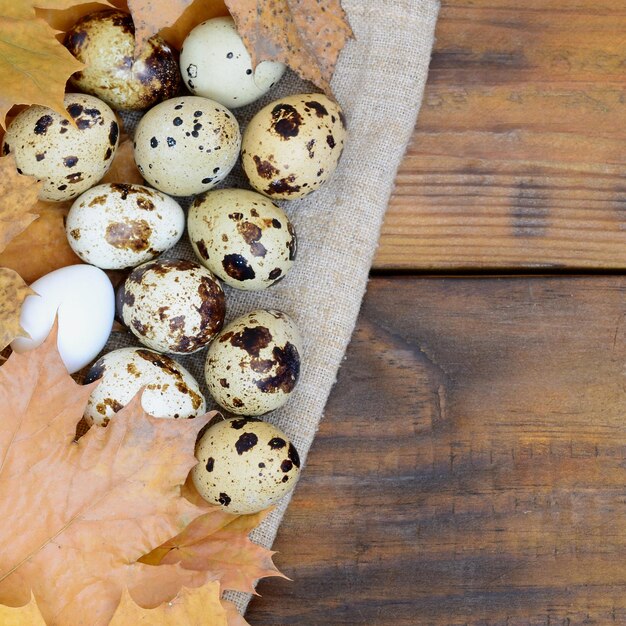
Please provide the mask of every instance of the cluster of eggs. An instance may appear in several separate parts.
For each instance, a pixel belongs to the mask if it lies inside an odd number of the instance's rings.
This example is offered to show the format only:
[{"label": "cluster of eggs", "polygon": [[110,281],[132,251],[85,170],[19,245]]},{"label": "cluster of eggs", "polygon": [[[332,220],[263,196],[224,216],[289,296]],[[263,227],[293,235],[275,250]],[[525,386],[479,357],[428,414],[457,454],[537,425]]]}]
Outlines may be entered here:
[{"label": "cluster of eggs", "polygon": [[[256,512],[274,503],[295,486],[300,466],[297,450],[278,428],[257,418],[285,404],[293,391],[300,375],[302,339],[294,321],[282,311],[257,309],[225,325],[226,301],[222,283],[237,289],[262,291],[286,277],[296,258],[297,240],[292,223],[275,200],[301,198],[323,185],[336,168],[347,133],[340,105],[322,94],[299,94],[282,98],[258,110],[242,135],[233,109],[256,101],[281,79],[285,65],[264,61],[253,70],[251,60],[231,18],[213,18],[194,28],[184,42],[179,58],[163,39],[155,35],[135,57],[134,28],[130,16],[114,9],[86,15],[66,34],[65,45],[86,67],[70,79],[78,92],[65,95],[66,118],[45,107],[32,106],[17,115],[6,131],[2,153],[14,155],[19,172],[43,180],[40,199],[53,202],[74,200],[65,223],[69,244],[85,264],[56,270],[30,285],[39,297],[28,297],[22,310],[21,324],[31,337],[15,339],[12,349],[25,352],[43,341],[58,314],[59,351],[70,373],[87,366],[106,344],[115,313],[142,346],[115,350],[99,358],[88,370],[84,383],[100,381],[89,400],[84,417],[87,423],[104,426],[143,387],[142,407],[156,418],[191,418],[206,412],[206,402],[199,385],[190,372],[169,355],[185,355],[206,349],[205,379],[214,401],[233,415],[201,432],[195,449],[199,462],[192,472],[193,483],[205,499],[235,513]],[[114,159],[121,130],[114,110],[148,110],[138,123],[133,139],[135,162],[146,184],[99,183]],[[240,158],[252,189],[217,188]],[[197,260],[162,258],[161,254],[179,242],[186,229]],[[131,271],[115,293],[103,269]],[[187,215],[174,197],[195,196]],[[181,95],[182,83],[192,95]]]}]

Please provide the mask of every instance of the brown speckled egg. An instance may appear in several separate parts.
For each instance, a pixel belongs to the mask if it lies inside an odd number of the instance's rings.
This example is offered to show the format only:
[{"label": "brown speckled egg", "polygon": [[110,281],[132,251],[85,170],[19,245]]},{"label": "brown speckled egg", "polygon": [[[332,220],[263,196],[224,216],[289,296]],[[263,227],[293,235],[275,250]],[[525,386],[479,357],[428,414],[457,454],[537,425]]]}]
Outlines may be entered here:
[{"label": "brown speckled egg", "polygon": [[206,408],[205,401],[197,382],[185,368],[169,357],[147,349],[130,347],[119,349],[108,353],[96,361],[85,377],[84,384],[89,384],[99,379],[100,383],[91,394],[84,415],[86,421],[90,424],[106,425],[114,415],[128,403],[142,387],[145,387],[142,396],[142,406],[147,413],[160,418],[192,418],[203,414]]},{"label": "brown speckled egg", "polygon": [[346,133],[345,120],[341,109],[337,103],[322,94],[300,94],[286,97],[271,103],[259,111],[248,124],[242,142],[242,164],[251,185],[262,194],[275,199],[292,199],[304,197],[322,185],[334,172],[343,150]]},{"label": "brown speckled egg", "polygon": [[300,334],[293,320],[283,312],[275,310],[255,310],[234,320],[219,334],[209,348],[205,368],[206,381],[209,391],[218,404],[233,413],[243,415],[261,415],[282,406],[289,398],[299,378],[302,349]]},{"label": "brown speckled egg", "polygon": [[119,141],[119,127],[114,113],[108,105],[99,99],[89,95],[71,93],[65,95],[64,104],[76,127],[57,113],[45,107],[34,105],[19,113],[10,124],[4,137],[3,154],[13,153],[19,172],[43,180],[43,185],[39,196],[41,200],[62,201],[74,198],[99,182],[111,165]]},{"label": "brown speckled egg", "polygon": [[162,193],[141,185],[129,184],[105,183],[89,189],[75,200],[66,218],[66,232],[70,246],[83,261],[103,269],[121,269],[135,266],[152,259],[171,247],[180,239],[184,230],[185,218],[183,210],[176,201]]},{"label": "brown speckled egg", "polygon": [[299,475],[300,459],[297,450],[280,429],[256,418],[233,418],[213,424],[204,431],[196,446],[196,457],[199,462],[191,471],[193,484],[200,495],[209,503],[220,505],[224,511],[237,514],[248,514],[258,512],[276,503],[294,488]]},{"label": "brown speckled egg", "polygon": [[194,195],[211,189],[224,179],[237,161],[241,140],[238,123],[232,113],[216,101],[194,96],[171,99],[157,105],[148,111],[138,124],[134,139],[134,154],[139,171],[150,184],[163,192],[176,196]]},{"label": "brown speckled egg", "polygon": [[120,11],[106,10],[89,14],[80,19],[66,34],[64,44],[73,55],[87,66],[71,78],[71,84],[82,91],[95,95],[115,108],[126,110],[143,110],[177,94],[181,83],[177,59],[171,47],[160,36],[154,36],[147,41],[138,58],[135,58],[135,30],[131,16]]},{"label": "brown speckled egg", "polygon": [[199,261],[227,284],[235,288],[249,290],[264,289],[283,279],[295,261],[297,246],[296,233],[284,211],[271,201],[255,192],[241,189],[222,189],[209,192],[195,200],[189,211],[188,220],[189,238]]},{"label": "brown speckled egg", "polygon": [[143,345],[155,350],[179,354],[192,353],[206,346],[222,328],[225,314],[225,299],[223,291],[217,280],[207,269],[195,262],[179,259],[159,259],[142,264],[133,270],[118,291],[118,315]]}]

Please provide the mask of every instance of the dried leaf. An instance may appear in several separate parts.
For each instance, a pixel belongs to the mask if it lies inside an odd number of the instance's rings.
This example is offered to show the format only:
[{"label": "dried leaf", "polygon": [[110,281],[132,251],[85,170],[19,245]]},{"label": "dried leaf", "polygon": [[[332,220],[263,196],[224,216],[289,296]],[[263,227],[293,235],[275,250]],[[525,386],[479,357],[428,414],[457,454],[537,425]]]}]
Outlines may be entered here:
[{"label": "dried leaf", "polygon": [[0,265],[15,270],[30,284],[42,276],[54,270],[70,265],[82,263],[81,259],[75,254],[69,245],[65,232],[64,220],[73,201],[68,201],[64,203],[50,203],[39,201],[33,208],[40,216],[27,229],[12,240],[4,251],[0,255]]},{"label": "dried leaf", "polygon": [[113,162],[107,173],[99,183],[125,183],[146,184],[136,165],[134,157],[133,142],[124,134],[120,140]]},{"label": "dried leaf", "polygon": [[4,126],[8,111],[16,104],[38,104],[49,107],[63,115],[67,115],[63,106],[64,89],[68,78],[83,67],[55,37],[55,32],[44,20],[35,17],[34,6],[42,4],[50,8],[56,6],[62,7],[81,3],[70,0],[51,0],[31,1],[0,0],[0,74],[3,78],[3,87],[0,93],[0,124]]},{"label": "dried leaf", "polygon": [[153,609],[144,609],[138,606],[132,599],[129,593],[125,592],[118,608],[109,626],[143,625],[148,626],[228,626],[226,609],[220,604],[220,589],[218,581],[214,581],[195,589],[183,588],[175,598]]},{"label": "dried leaf", "polygon": [[0,267],[0,350],[4,349],[13,339],[19,336],[24,336],[25,334],[19,323],[21,307],[26,297],[34,293],[17,273],[10,269]]},{"label": "dried leaf", "polygon": [[0,516],[0,602],[14,607],[28,604],[33,594],[46,622],[52,626],[82,623],[88,614],[91,626],[104,626],[114,614],[125,587],[142,607],[154,607],[174,597],[182,586],[196,587],[205,582],[206,575],[170,565],[152,566],[136,562],[139,557],[183,530],[197,515],[200,509],[181,496],[179,487],[194,464],[193,449],[197,432],[208,419],[170,420],[152,418],[143,412],[139,397],[119,412],[107,428],[92,428],[76,443],[72,443],[76,427],[93,387],[76,385],[66,372],[56,348],[56,335],[54,331],[42,346],[23,355],[14,353],[0,369]]},{"label": "dried leaf", "polygon": [[223,0],[194,0],[174,23],[161,30],[160,35],[175,48],[180,50],[186,37],[193,28],[208,19],[220,16],[228,16],[228,10]]},{"label": "dried leaf", "polygon": [[287,0],[225,0],[255,65],[264,60],[276,60],[287,64],[304,79],[309,80],[326,92],[330,92],[330,83],[339,53],[353,34],[339,0],[302,0],[298,2]]},{"label": "dried leaf", "polygon": [[11,240],[25,229],[37,217],[36,213],[31,212],[36,202],[41,184],[35,178],[18,174],[13,155],[0,157],[0,253]]},{"label": "dried leaf", "polygon": [[15,608],[0,605],[0,623],[3,626],[46,626],[42,616],[33,597],[32,596],[30,602],[24,606]]},{"label": "dried leaf", "polygon": [[193,488],[189,479],[185,485],[184,494],[192,502],[205,508],[206,513],[196,519],[181,533],[142,558],[142,562],[156,564],[179,564],[186,569],[207,572],[211,578],[219,580],[222,590],[231,590],[255,593],[254,584],[260,578],[270,576],[283,576],[277,569],[272,561],[273,552],[252,542],[247,535],[258,526],[271,509],[252,515],[235,515],[224,512],[219,508],[204,502]]}]

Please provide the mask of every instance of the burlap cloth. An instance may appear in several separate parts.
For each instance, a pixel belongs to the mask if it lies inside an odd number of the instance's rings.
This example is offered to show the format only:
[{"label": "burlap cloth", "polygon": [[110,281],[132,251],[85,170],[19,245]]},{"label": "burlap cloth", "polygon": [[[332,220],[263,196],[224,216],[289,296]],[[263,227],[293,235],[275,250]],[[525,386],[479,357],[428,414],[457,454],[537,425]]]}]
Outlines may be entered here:
[{"label": "burlap cloth", "polygon": [[[227,321],[255,308],[277,308],[290,314],[297,322],[304,340],[304,356],[300,382],[286,406],[264,417],[284,430],[294,443],[304,463],[315,435],[329,394],[352,333],[365,289],[383,218],[398,167],[413,129],[420,106],[428,68],[439,4],[438,0],[398,0],[391,2],[376,0],[342,0],[356,37],[342,52],[332,84],[334,94],[346,113],[349,135],[338,170],[328,184],[302,200],[281,203],[295,226],[298,237],[298,257],[293,268],[284,280],[268,290],[260,292],[242,292],[225,287],[227,302]],[[243,131],[248,120],[263,105],[283,95],[310,92],[313,88],[290,73],[262,100],[235,112]],[[288,502],[286,498],[251,536],[255,541],[267,547],[271,546]],[[205,350],[188,357],[176,357],[204,386],[203,371]],[[114,333],[104,351],[138,344],[130,333]],[[165,256],[194,259],[194,255],[186,237]],[[249,187],[240,169],[236,168],[222,186]],[[243,612],[250,598],[247,594],[229,594]],[[139,117],[126,115],[125,124],[131,133]],[[186,207],[189,199],[180,202]]]}]

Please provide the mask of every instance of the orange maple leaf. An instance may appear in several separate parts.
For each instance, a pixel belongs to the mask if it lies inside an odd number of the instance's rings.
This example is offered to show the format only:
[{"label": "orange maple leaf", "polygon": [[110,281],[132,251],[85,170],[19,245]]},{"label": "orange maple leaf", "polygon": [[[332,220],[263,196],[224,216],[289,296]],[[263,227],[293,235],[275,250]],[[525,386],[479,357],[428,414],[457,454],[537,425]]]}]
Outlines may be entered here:
[{"label": "orange maple leaf", "polygon": [[330,92],[330,83],[339,53],[353,34],[339,0],[303,0],[295,3],[288,0],[225,0],[228,8],[235,21],[239,33],[243,39],[255,65],[264,60],[280,61],[288,65],[304,79],[309,80],[326,92]]},{"label": "orange maple leaf", "polygon": [[55,331],[40,348],[25,354],[12,354],[0,370],[0,518],[0,603],[15,607],[28,604],[32,593],[47,624],[54,626],[81,623],[88,614],[91,626],[105,626],[113,615],[126,587],[135,602],[148,609],[176,596],[182,586],[197,587],[207,580],[204,574],[183,569],[180,565],[149,566],[136,560],[185,528],[202,510],[181,496],[180,486],[196,461],[192,453],[197,432],[210,416],[193,420],[170,420],[153,418],[144,413],[138,397],[120,412],[107,428],[93,428],[74,444],[74,432],[93,386],[79,386],[68,376],[56,348]]},{"label": "orange maple leaf", "polygon": [[5,348],[14,338],[25,334],[19,323],[20,311],[22,304],[26,297],[34,293],[25,283],[21,277],[14,271],[4,267],[0,267],[0,350]]}]

